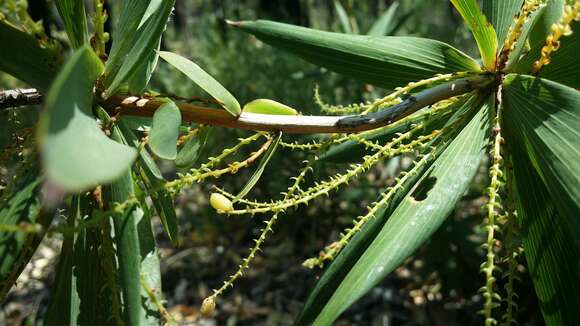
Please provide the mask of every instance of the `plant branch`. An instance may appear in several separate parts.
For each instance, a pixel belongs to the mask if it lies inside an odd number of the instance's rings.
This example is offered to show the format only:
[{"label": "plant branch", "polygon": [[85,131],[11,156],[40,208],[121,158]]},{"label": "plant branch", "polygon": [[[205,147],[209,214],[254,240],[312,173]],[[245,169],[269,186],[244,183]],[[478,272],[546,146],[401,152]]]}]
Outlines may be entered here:
[{"label": "plant branch", "polygon": [[[443,100],[485,87],[491,83],[494,76],[485,74],[446,82],[410,96],[400,103],[374,113],[339,117],[335,116],[306,116],[272,115],[243,112],[239,117],[235,117],[223,110],[198,106],[187,103],[178,103],[184,121],[197,123],[201,124],[248,130],[293,133],[351,133],[375,129],[402,119],[422,108]],[[162,100],[146,97],[129,96],[119,94],[112,96],[99,104],[111,114],[152,117],[159,106],[163,104]],[[10,105],[3,105],[2,95],[5,91],[0,93],[0,109]],[[36,91],[37,96],[35,104],[41,99],[42,95]],[[19,105],[27,105],[25,101],[20,101]],[[11,94],[20,90],[15,90]]]}]

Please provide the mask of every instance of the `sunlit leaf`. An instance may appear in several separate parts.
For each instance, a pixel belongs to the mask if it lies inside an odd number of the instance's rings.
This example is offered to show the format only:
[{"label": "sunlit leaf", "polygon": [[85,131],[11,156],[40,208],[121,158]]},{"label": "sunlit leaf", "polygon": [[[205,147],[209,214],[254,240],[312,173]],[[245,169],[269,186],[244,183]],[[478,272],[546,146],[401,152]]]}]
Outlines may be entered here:
[{"label": "sunlit leaf", "polygon": [[58,186],[68,191],[81,191],[102,183],[110,182],[127,170],[137,154],[135,149],[117,143],[108,138],[99,128],[95,119],[92,114],[93,98],[92,94],[95,81],[102,71],[102,65],[99,59],[89,47],[82,47],[73,54],[54,82],[47,96],[46,103],[46,109],[42,118],[43,125],[40,132],[41,145],[44,167],[47,177]]},{"label": "sunlit leaf", "polygon": [[159,56],[188,77],[192,81],[217,100],[218,100],[223,107],[234,116],[239,116],[241,112],[240,104],[232,94],[216,80],[195,63],[181,56],[174,53],[164,51],[160,51]]},{"label": "sunlit leaf", "polygon": [[494,27],[500,47],[502,46],[508,32],[508,30],[513,21],[515,16],[518,12],[525,0],[483,0],[483,12]]},{"label": "sunlit leaf", "polygon": [[487,70],[493,71],[495,66],[496,55],[498,48],[498,40],[494,28],[482,12],[476,0],[451,0],[456,9],[457,9],[472,32],[473,35],[478,46],[483,63]]},{"label": "sunlit leaf", "polygon": [[294,54],[306,60],[334,71],[386,89],[392,89],[411,82],[432,77],[437,74],[461,71],[480,71],[479,65],[472,59],[458,50],[444,43],[432,40],[413,37],[378,37],[326,32],[308,28],[268,21],[247,21],[231,24],[246,32],[251,33],[266,43]]},{"label": "sunlit leaf", "polygon": [[149,145],[154,154],[162,158],[170,160],[174,160],[177,155],[177,141],[179,134],[179,128],[181,124],[181,114],[179,109],[174,102],[170,101],[162,105],[155,111],[151,128],[149,135]]},{"label": "sunlit leaf", "polygon": [[173,8],[175,0],[163,0],[159,8],[153,12],[144,25],[138,30],[138,34],[132,39],[131,48],[123,57],[118,60],[124,60],[116,65],[112,64],[108,64],[103,83],[106,89],[103,93],[103,97],[107,98],[117,92],[121,85],[128,82],[143,66],[151,64],[151,53],[156,49],[162,34],[165,29],[168,18]]},{"label": "sunlit leaf", "polygon": [[[420,180],[414,179],[409,184],[405,184],[402,191],[357,235],[349,243],[328,268],[310,295],[297,321],[296,325],[329,325],[349,306],[363,295],[397,267],[431,236],[453,209],[476,173],[485,151],[489,135],[489,105],[476,114],[447,147],[441,147],[431,154],[436,161],[428,167],[427,171],[420,171]],[[467,102],[463,108],[471,108],[470,112],[480,107],[481,99],[477,97]]]}]

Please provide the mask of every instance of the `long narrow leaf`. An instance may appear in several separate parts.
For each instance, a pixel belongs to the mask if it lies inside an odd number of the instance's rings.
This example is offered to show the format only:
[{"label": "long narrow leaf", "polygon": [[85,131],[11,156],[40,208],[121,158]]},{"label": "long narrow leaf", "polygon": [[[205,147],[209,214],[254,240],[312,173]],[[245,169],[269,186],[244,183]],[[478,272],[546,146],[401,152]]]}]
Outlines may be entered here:
[{"label": "long narrow leaf", "polygon": [[478,46],[483,63],[487,70],[492,71],[495,69],[496,54],[498,49],[498,40],[493,26],[488,21],[475,0],[450,0],[458,11],[459,11],[464,20],[468,25],[473,35]]},{"label": "long narrow leaf", "polygon": [[195,63],[181,56],[174,53],[164,51],[160,51],[159,56],[188,77],[192,81],[217,100],[218,100],[223,107],[234,116],[239,116],[241,112],[240,104],[232,94],[216,80]]},{"label": "long narrow leaf", "polygon": [[30,35],[10,26],[3,22],[0,22],[0,43],[6,45],[10,45],[10,47],[5,46],[0,53],[0,70],[5,72],[37,88],[42,91],[46,91],[55,77],[60,66],[60,61],[58,58],[58,52],[52,49],[41,46],[34,36]]},{"label": "long narrow leaf", "polygon": [[447,44],[433,40],[411,37],[377,37],[326,32],[302,27],[268,21],[258,21],[230,23],[244,31],[254,35],[266,43],[294,54],[306,60],[334,71],[386,89],[392,89],[410,82],[432,77],[437,74],[461,71],[480,71],[479,65],[472,59],[463,53]]},{"label": "long narrow leaf", "polygon": [[512,134],[513,144],[529,155],[532,164],[545,184],[548,192],[555,203],[560,214],[566,221],[571,229],[580,230],[580,142],[580,91],[546,80],[529,76],[512,74],[506,77],[504,90],[506,111],[506,121]]},{"label": "long narrow leaf", "polygon": [[[477,115],[449,147],[441,146],[434,152],[426,155],[432,155],[431,160],[437,159],[436,163],[424,165],[403,184],[401,189],[376,215],[348,244],[325,272],[310,295],[296,323],[298,325],[329,325],[345,309],[396,267],[430,236],[454,206],[476,170],[485,148],[486,131],[488,122],[485,110],[481,110]],[[427,197],[419,202],[407,194],[422,178],[428,184],[431,177],[436,178],[434,187],[427,190]],[[473,112],[480,107],[481,99],[474,96],[458,112],[457,118],[473,117]],[[429,207],[435,209],[430,212]],[[453,196],[451,201],[448,196]]]},{"label": "long narrow leaf", "polygon": [[102,65],[99,59],[90,48],[85,46],[77,50],[63,69],[53,84],[47,96],[46,103],[46,109],[42,118],[43,127],[40,132],[40,138],[43,157],[44,168],[49,179],[63,189],[73,191],[81,191],[102,183],[110,182],[127,170],[137,154],[135,150],[112,141],[98,128],[97,123],[92,114],[93,97],[92,93],[95,81],[102,71]]},{"label": "long narrow leaf", "polygon": [[[163,0],[161,6],[156,10],[152,14],[145,24],[143,28],[139,30],[139,34],[133,38],[131,50],[128,51],[124,60],[118,70],[105,71],[105,78],[103,83],[106,88],[102,95],[106,98],[112,95],[125,83],[129,82],[134,75],[145,65],[149,64],[150,56],[151,52],[154,51],[158,44],[162,34],[165,29],[168,18],[173,8],[175,0]],[[115,70],[115,67],[110,68]]]},{"label": "long narrow leaf", "polygon": [[376,37],[382,36],[389,35],[394,28],[396,24],[395,15],[399,6],[399,2],[395,1],[390,6],[379,18],[371,27],[367,34],[367,35],[372,36],[378,36]]},{"label": "long narrow leaf", "polygon": [[343,32],[349,34],[353,34],[352,28],[350,22],[348,15],[345,9],[342,5],[339,0],[334,0],[334,5],[336,13],[338,16]]},{"label": "long narrow leaf", "polygon": [[[170,193],[162,187],[166,181],[162,175],[154,160],[148,152],[142,149],[139,154],[138,168],[136,172],[140,175],[145,187],[150,193],[151,198],[155,208],[161,220],[165,230],[169,238],[174,244],[178,244],[178,226],[174,203]],[[124,137],[131,146],[138,148],[140,144],[138,139],[133,132],[126,125],[122,120],[119,124],[119,128]]]},{"label": "long narrow leaf", "polygon": [[112,45],[105,69],[105,75],[112,75],[117,72],[125,60],[128,53],[133,46],[136,32],[145,13],[151,2],[151,0],[126,0],[122,2],[121,14],[115,25],[116,28],[113,33],[112,38]]},{"label": "long narrow leaf", "polygon": [[516,208],[522,225],[522,230],[524,250],[530,277],[533,282],[539,304],[546,324],[552,326],[576,325],[580,323],[577,309],[580,305],[580,285],[577,281],[580,277],[580,250],[577,239],[580,228],[570,228],[564,217],[559,211],[557,198],[551,195],[530,161],[526,152],[516,148],[513,153],[514,171],[519,197]]},{"label": "long narrow leaf", "polygon": [[275,138],[262,158],[256,170],[248,182],[244,187],[238,194],[234,199],[233,202],[235,202],[244,197],[255,185],[259,180],[265,168],[270,160],[273,156],[277,149],[281,139],[281,132]]},{"label": "long narrow leaf", "polygon": [[498,43],[502,46],[507,34],[509,28],[514,20],[514,16],[518,13],[524,1],[525,0],[483,0],[483,12],[492,24],[496,32]]},{"label": "long narrow leaf", "polygon": [[78,48],[88,43],[88,33],[84,1],[72,0],[56,0],[55,3],[70,41],[73,48]]}]

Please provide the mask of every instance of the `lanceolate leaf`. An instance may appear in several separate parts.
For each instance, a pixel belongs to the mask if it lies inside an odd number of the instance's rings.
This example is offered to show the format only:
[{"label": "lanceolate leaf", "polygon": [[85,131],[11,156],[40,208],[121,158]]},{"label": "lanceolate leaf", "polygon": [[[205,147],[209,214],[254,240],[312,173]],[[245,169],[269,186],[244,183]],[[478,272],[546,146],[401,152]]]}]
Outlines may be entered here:
[{"label": "lanceolate leaf", "polygon": [[3,22],[0,22],[0,44],[11,45],[8,47],[3,45],[3,49],[0,53],[0,70],[5,72],[21,80],[42,91],[46,91],[57,73],[59,68],[60,62],[57,51],[53,49],[42,47],[34,36],[28,34],[10,26]]},{"label": "lanceolate leaf", "polygon": [[259,180],[265,168],[270,160],[273,156],[276,151],[278,146],[281,139],[282,134],[280,132],[276,137],[271,144],[266,152],[261,159],[259,164],[254,173],[248,182],[244,187],[238,194],[234,199],[233,202],[235,202],[240,199],[244,197],[255,185]]},{"label": "lanceolate leaf", "polygon": [[[144,217],[143,210],[136,205],[131,205],[122,213],[117,213],[112,217],[115,233],[115,241],[117,245],[117,251],[119,266],[120,281],[123,293],[124,305],[125,309],[124,314],[124,320],[127,325],[142,325],[149,318],[151,323],[159,323],[157,314],[151,315],[151,312],[144,303],[147,297],[142,296],[141,273],[141,262],[143,257],[141,257],[141,245],[138,227]],[[135,195],[135,191],[131,172],[128,171],[110,185],[104,188],[103,192],[107,208],[113,208],[114,204],[124,202],[131,196]],[[112,129],[112,138],[122,143],[127,143],[117,126]]]},{"label": "lanceolate leaf", "polygon": [[88,40],[86,16],[84,1],[72,0],[56,0],[55,3],[70,41],[73,48],[78,48],[86,44]]},{"label": "lanceolate leaf", "polygon": [[294,54],[315,64],[322,66],[339,73],[359,79],[374,85],[389,89],[393,89],[410,82],[432,77],[437,74],[461,71],[480,71],[479,66],[475,61],[458,50],[444,43],[432,40],[412,37],[377,37],[326,32],[308,28],[268,21],[259,20],[242,22],[232,24],[257,37],[264,42]]},{"label": "lanceolate leaf", "polygon": [[[407,194],[416,183],[416,179],[405,185],[404,190],[373,220],[350,242],[324,274],[309,298],[298,320],[297,325],[329,325],[349,306],[373,287],[408,257],[422,244],[426,241],[450,213],[471,181],[477,170],[484,154],[489,134],[489,106],[478,112],[447,148],[439,148],[437,152],[428,155],[440,155],[426,172],[421,171],[419,185],[413,193]],[[469,100],[465,107],[479,109],[480,98]],[[419,193],[423,194],[420,199],[414,199]]]},{"label": "lanceolate leaf", "polygon": [[122,2],[121,14],[115,25],[115,29],[112,36],[112,44],[111,51],[108,58],[105,70],[105,75],[112,75],[117,72],[125,60],[128,53],[134,45],[135,34],[149,5],[152,0],[127,0]]},{"label": "lanceolate leaf", "polygon": [[179,109],[174,102],[170,101],[159,107],[155,112],[153,117],[153,121],[149,135],[149,145],[152,151],[157,155],[162,158],[170,160],[174,160],[177,155],[177,141],[179,133],[179,128],[181,124],[181,114]]},{"label": "lanceolate leaf", "polygon": [[559,325],[575,325],[580,323],[577,309],[580,305],[580,285],[577,281],[580,277],[580,247],[577,240],[580,228],[570,228],[565,218],[558,209],[558,200],[547,191],[544,183],[529,160],[527,154],[523,148],[513,150],[514,172],[519,198],[516,208],[521,221],[524,250],[530,277],[533,282],[539,304],[546,324],[550,326]]},{"label": "lanceolate leaf", "polygon": [[44,167],[47,177],[58,186],[70,191],[81,191],[102,183],[110,182],[127,170],[137,154],[135,150],[112,141],[98,128],[97,123],[92,114],[93,97],[92,93],[95,81],[102,70],[101,62],[89,47],[82,47],[74,53],[53,84],[47,96],[40,137]]},{"label": "lanceolate leaf", "polygon": [[214,98],[219,101],[224,108],[234,116],[239,116],[241,112],[240,104],[233,95],[216,80],[196,64],[193,62],[181,56],[174,53],[164,51],[160,51],[159,56],[184,74],[191,80]]},{"label": "lanceolate leaf", "polygon": [[366,35],[375,36],[382,36],[389,35],[394,28],[396,24],[395,18],[395,14],[399,6],[399,2],[395,1],[390,6],[379,18],[372,26]]},{"label": "lanceolate leaf", "polygon": [[580,142],[580,92],[576,90],[548,80],[521,75],[511,75],[506,76],[504,89],[506,112],[506,123],[509,128],[513,145],[529,155],[531,163],[546,186],[547,190],[554,202],[559,213],[566,221],[571,229],[580,230]]},{"label": "lanceolate leaf", "polygon": [[339,0],[334,0],[334,4],[336,13],[341,24],[342,29],[344,33],[351,34],[353,34],[352,28],[350,22],[348,15],[345,9],[342,5]]},{"label": "lanceolate leaf", "polygon": [[158,44],[162,34],[165,29],[168,18],[173,8],[175,0],[163,0],[161,6],[153,13],[139,30],[139,34],[132,39],[131,49],[127,52],[124,60],[117,70],[111,63],[111,70],[107,69],[105,73],[104,85],[106,88],[103,95],[106,99],[118,90],[120,86],[129,81],[143,65],[149,64],[151,59],[150,54],[154,51]]},{"label": "lanceolate leaf", "polygon": [[479,49],[483,63],[487,70],[492,71],[494,70],[496,55],[498,48],[498,40],[494,28],[481,11],[476,1],[477,0],[451,0],[456,9],[458,10],[472,32]]},{"label": "lanceolate leaf", "polygon": [[525,0],[483,0],[483,12],[494,27],[500,47],[502,46],[508,32],[508,30],[514,20],[514,16],[518,13],[524,1]]}]

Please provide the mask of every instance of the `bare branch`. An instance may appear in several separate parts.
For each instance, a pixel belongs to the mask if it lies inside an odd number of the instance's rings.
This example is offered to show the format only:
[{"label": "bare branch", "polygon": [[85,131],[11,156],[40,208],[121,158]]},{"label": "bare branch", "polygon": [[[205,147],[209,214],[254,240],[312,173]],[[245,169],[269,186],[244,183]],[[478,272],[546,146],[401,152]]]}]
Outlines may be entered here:
[{"label": "bare branch", "polygon": [[[178,103],[184,121],[224,127],[260,131],[280,131],[286,133],[346,133],[359,132],[378,128],[399,120],[428,105],[487,86],[492,81],[493,75],[480,75],[446,82],[413,95],[398,104],[370,114],[338,117],[334,116],[271,115],[242,112],[239,117],[235,117],[223,110],[198,106],[187,103]],[[111,114],[114,114],[151,117],[159,106],[163,104],[163,100],[147,97],[140,97],[117,94],[99,104]],[[37,104],[41,101],[42,95],[34,90],[14,90],[0,92],[0,108],[8,106]],[[3,101],[2,94],[9,94],[7,99]],[[15,97],[21,101],[16,101]]]}]

